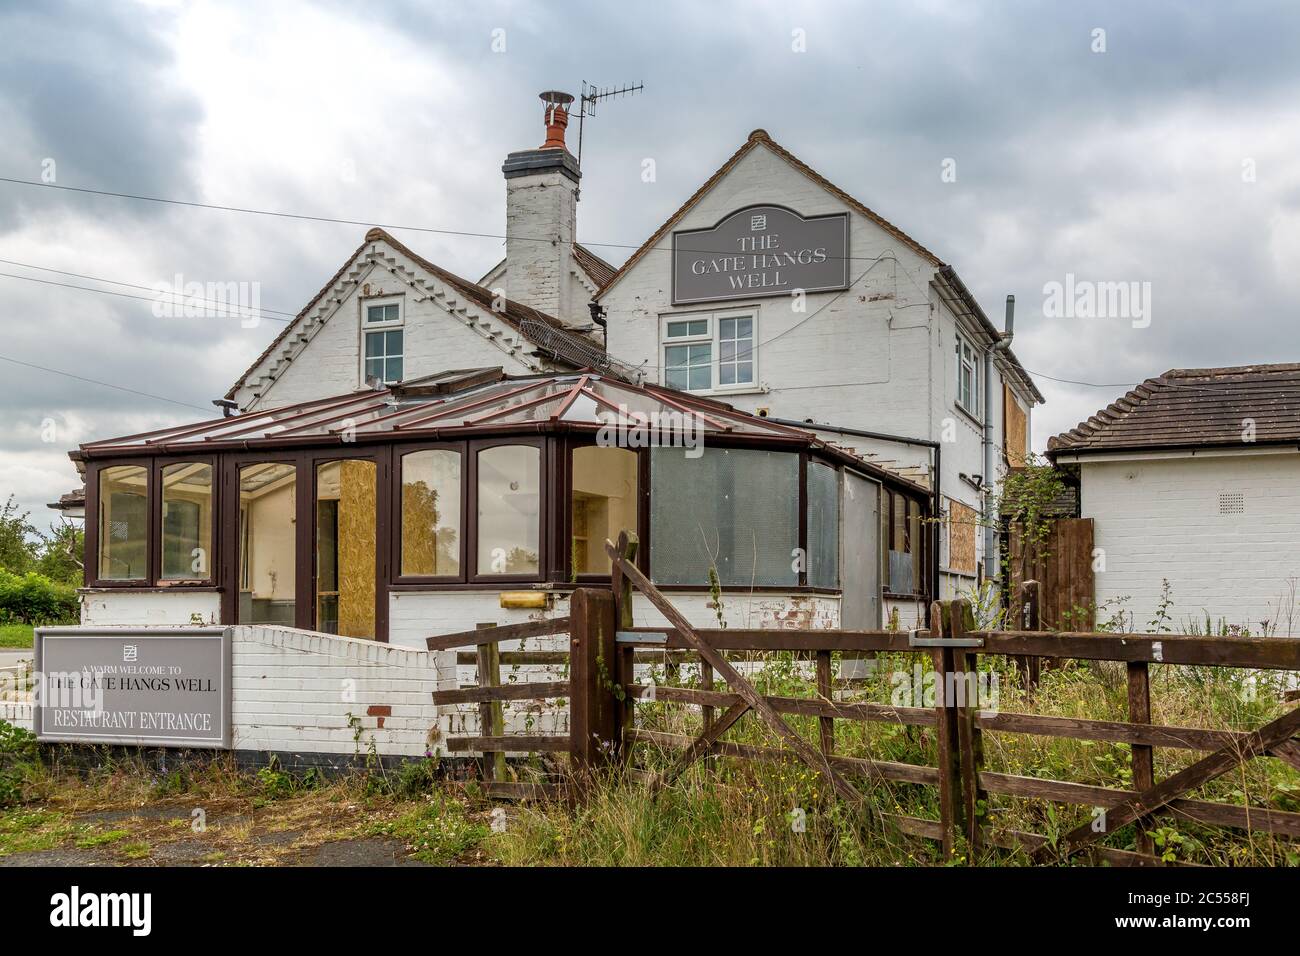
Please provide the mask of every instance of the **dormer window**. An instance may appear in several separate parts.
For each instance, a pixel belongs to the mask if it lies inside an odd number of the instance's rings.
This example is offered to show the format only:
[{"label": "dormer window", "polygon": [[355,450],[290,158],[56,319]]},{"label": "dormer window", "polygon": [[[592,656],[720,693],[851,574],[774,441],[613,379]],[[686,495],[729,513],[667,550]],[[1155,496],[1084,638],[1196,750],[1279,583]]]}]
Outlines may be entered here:
[{"label": "dormer window", "polygon": [[401,381],[404,373],[404,334],[401,298],[388,300],[369,301],[364,304],[362,378],[363,384],[374,382],[389,384]]}]

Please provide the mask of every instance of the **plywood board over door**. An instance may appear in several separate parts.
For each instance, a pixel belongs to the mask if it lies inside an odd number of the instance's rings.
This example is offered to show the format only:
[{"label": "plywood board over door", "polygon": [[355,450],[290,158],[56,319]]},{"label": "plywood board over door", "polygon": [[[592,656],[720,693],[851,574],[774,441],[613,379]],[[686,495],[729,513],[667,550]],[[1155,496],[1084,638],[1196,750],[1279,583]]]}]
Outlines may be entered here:
[{"label": "plywood board over door", "polygon": [[375,594],[377,545],[376,536],[376,467],[373,461],[354,459],[341,461],[341,487],[338,518],[339,634],[343,636],[373,638],[375,634]]}]

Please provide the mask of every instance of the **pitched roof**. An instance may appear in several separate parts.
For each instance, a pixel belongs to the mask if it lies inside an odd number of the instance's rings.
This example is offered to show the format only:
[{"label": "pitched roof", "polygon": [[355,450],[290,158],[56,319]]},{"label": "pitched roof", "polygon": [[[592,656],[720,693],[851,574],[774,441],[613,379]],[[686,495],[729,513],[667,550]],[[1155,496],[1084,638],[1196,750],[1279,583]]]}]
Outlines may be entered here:
[{"label": "pitched roof", "polygon": [[765,146],[792,166],[856,211],[904,243],[919,255],[937,267],[943,264],[941,260],[917,241],[821,175],[774,141],[764,129],[757,129],[751,132],[746,142],[644,243],[624,262],[601,288],[598,294],[598,299],[638,262],[645,253],[657,245],[668,233],[674,224],[684,215],[750,152],[761,145]]},{"label": "pitched roof", "polygon": [[586,272],[598,289],[601,288],[611,280],[617,271],[618,268],[580,244],[575,242],[573,246],[574,257],[580,267]]},{"label": "pitched roof", "polygon": [[[575,242],[572,246],[574,260],[598,289],[610,280],[618,269],[606,260],[579,243]],[[478,281],[481,286],[485,283],[508,263],[503,257]]]},{"label": "pitched roof", "polygon": [[601,365],[606,361],[603,347],[596,341],[578,333],[553,316],[509,299],[504,299],[500,312],[493,308],[498,299],[490,290],[445,270],[419,255],[379,227],[368,231],[362,244],[346,259],[341,267],[303,309],[271,342],[228,391],[224,397],[230,400],[252,374],[284,341],[300,324],[305,317],[342,277],[355,259],[373,242],[384,242],[459,292],[480,307],[493,313],[556,360],[577,368]]},{"label": "pitched roof", "polygon": [[[1074,428],[1048,440],[1048,455],[1143,449],[1206,447],[1241,447],[1246,444],[1300,444],[1300,364],[1288,363],[1216,368],[1174,369],[1146,381]],[[1253,422],[1253,435],[1247,430]]]}]

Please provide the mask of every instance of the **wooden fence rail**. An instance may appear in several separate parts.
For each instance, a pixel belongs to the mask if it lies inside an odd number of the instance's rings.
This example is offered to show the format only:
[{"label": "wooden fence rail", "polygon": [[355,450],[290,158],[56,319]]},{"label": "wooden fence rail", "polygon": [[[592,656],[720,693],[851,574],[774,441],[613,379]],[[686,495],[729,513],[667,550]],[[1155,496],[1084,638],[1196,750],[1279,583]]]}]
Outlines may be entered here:
[{"label": "wooden fence rail", "polygon": [[[678,754],[651,785],[664,787],[697,759],[713,757],[802,762],[817,770],[845,801],[863,800],[854,779],[937,788],[939,819],[886,815],[903,833],[938,840],[947,855],[996,847],[1022,850],[1039,862],[1063,860],[1078,852],[1121,866],[1159,864],[1149,833],[1162,815],[1300,840],[1300,813],[1191,798],[1190,792],[1256,758],[1274,758],[1300,770],[1300,706],[1252,732],[1161,725],[1153,722],[1149,666],[1167,664],[1300,671],[1300,639],[1081,632],[1053,633],[1038,630],[1038,584],[1029,580],[1019,588],[1016,631],[977,631],[968,601],[936,601],[930,612],[934,630],[886,631],[703,629],[692,626],[635,566],[636,536],[625,533],[606,547],[613,563],[613,588],[575,590],[567,617],[428,639],[431,650],[476,646],[456,660],[478,666],[478,686],[435,692],[435,704],[478,704],[481,717],[479,734],[449,739],[450,752],[484,754],[483,774],[493,795],[528,797],[580,790],[595,769],[617,761],[634,768],[638,745],[651,745]],[[973,677],[990,654],[1002,660],[1034,691],[1040,658],[1119,662],[1126,665],[1128,720],[1100,720],[980,709]],[[988,732],[1128,744],[1132,749],[1132,790],[985,770],[984,737]],[[885,651],[927,660],[934,675],[934,707],[836,700],[832,657],[872,656]],[[937,743],[934,766],[836,753],[836,720],[901,724],[930,729]],[[1031,799],[1092,808],[1093,817],[1058,838],[993,825],[989,813],[990,796]],[[811,661],[816,697],[800,698],[760,694],[732,660],[756,661],[772,654],[793,655]],[[567,699],[569,735],[505,735],[500,717],[503,701]],[[507,782],[504,753],[568,753],[570,775],[559,785]],[[636,703],[652,698],[656,702],[700,709],[700,736],[693,737],[637,726]],[[638,682],[637,664],[699,663],[699,687]],[[565,664],[570,679],[501,684],[500,665]],[[755,714],[781,743],[777,748],[724,739],[747,712]],[[1203,752],[1205,756],[1162,782],[1155,779],[1155,748]],[[569,651],[501,651],[503,641],[568,632]],[[665,627],[636,627],[631,616],[634,589],[669,622]],[[1106,846],[1102,839],[1135,823],[1135,851]],[[812,743],[786,723],[786,716],[815,718],[815,739]],[[670,682],[678,666],[663,668]]]}]

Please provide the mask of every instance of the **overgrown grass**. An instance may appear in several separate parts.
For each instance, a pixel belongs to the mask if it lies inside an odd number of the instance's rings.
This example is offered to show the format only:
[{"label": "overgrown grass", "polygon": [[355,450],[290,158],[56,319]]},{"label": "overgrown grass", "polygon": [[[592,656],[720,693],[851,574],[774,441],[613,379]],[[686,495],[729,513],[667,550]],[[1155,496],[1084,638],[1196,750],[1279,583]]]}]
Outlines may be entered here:
[{"label": "overgrown grass", "polygon": [[[136,758],[105,751],[91,770],[65,763],[66,750],[33,759],[30,739],[8,735],[18,805],[0,814],[0,854],[64,847],[92,849],[124,862],[144,861],[169,841],[191,840],[189,808],[204,806],[215,820],[204,860],[226,864],[288,860],[303,848],[337,839],[382,837],[400,840],[417,860],[437,865],[494,864],[541,866],[898,866],[946,864],[934,842],[900,833],[895,817],[939,818],[936,787],[849,776],[866,800],[857,808],[837,799],[817,773],[797,762],[762,762],[715,756],[697,762],[655,797],[644,780],[675,762],[678,750],[638,744],[633,768],[617,768],[596,776],[582,801],[509,805],[489,802],[476,785],[447,782],[430,759],[387,771],[374,764],[343,780],[288,772],[276,766],[241,772],[230,759],[176,763],[163,773]],[[1251,730],[1285,713],[1281,675],[1230,669],[1152,665],[1151,690],[1154,723],[1193,728]],[[986,770],[1122,789],[1133,788],[1132,753],[1127,745],[985,731]],[[1071,662],[1046,670],[1032,698],[1013,681],[1005,659],[984,659],[980,665],[997,673],[998,709],[1066,717],[1123,720],[1127,712],[1126,674],[1123,664]],[[1183,817],[1164,815],[1149,831],[1166,860],[1217,865],[1300,866],[1300,844],[1268,834],[1205,826]],[[1300,813],[1300,773],[1275,758],[1258,758],[1189,795],[1199,799]],[[837,754],[934,767],[937,747],[932,727],[836,720]],[[987,806],[991,827],[1057,837],[1091,818],[1092,807],[992,796]],[[843,699],[909,706],[916,655],[878,656],[867,679],[837,693]],[[810,663],[784,655],[740,664],[763,694],[815,697]],[[639,702],[639,726],[688,738],[701,732],[699,712],[679,705]],[[108,808],[178,806],[179,818],[87,824],[86,814]],[[774,748],[781,745],[752,713],[729,732],[727,740]],[[1202,751],[1155,748],[1157,779],[1164,779],[1203,756]],[[1025,853],[989,848],[971,862],[990,865],[1026,865]],[[1140,835],[1133,824],[1104,838],[1112,849],[1135,849]],[[817,717],[786,717],[812,743],[818,739]],[[270,850],[259,840],[277,832],[287,836]],[[687,666],[681,683],[699,683]]]},{"label": "overgrown grass", "polygon": [[0,648],[29,649],[34,647],[34,626],[25,624],[2,624],[0,628]]}]

